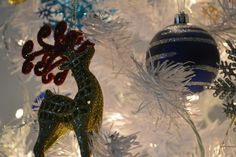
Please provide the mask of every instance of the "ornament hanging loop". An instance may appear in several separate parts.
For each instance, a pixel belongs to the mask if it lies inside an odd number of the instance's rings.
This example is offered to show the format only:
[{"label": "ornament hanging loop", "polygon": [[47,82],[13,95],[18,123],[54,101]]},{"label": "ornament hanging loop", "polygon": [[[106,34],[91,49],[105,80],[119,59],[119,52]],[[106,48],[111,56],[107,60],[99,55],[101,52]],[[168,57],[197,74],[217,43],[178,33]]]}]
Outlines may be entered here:
[{"label": "ornament hanging loop", "polygon": [[174,22],[176,24],[185,24],[189,23],[189,16],[184,12],[186,4],[186,0],[176,0],[176,1],[178,8],[178,13],[175,17]]},{"label": "ornament hanging loop", "polygon": [[178,12],[180,12],[184,10],[186,5],[186,0],[176,0],[176,1],[178,8]]},{"label": "ornament hanging loop", "polygon": [[181,11],[176,15],[174,23],[177,24],[185,24],[189,23],[189,16],[183,11]]}]

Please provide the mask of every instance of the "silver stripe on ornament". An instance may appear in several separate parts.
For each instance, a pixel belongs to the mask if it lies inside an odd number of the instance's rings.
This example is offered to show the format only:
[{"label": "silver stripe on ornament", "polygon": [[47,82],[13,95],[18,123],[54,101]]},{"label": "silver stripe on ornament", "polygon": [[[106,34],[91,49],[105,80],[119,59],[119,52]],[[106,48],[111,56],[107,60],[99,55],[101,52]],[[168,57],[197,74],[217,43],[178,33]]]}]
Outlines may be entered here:
[{"label": "silver stripe on ornament", "polygon": [[164,39],[153,42],[150,44],[150,48],[164,44],[171,43],[182,42],[186,41],[193,42],[198,42],[210,44],[216,46],[216,43],[212,40],[203,38],[189,37],[182,37],[178,38],[174,38]]},{"label": "silver stripe on ornament", "polygon": [[205,71],[212,73],[214,73],[216,76],[218,73],[218,69],[210,66],[204,65],[195,65],[197,66],[192,66],[191,68]]},{"label": "silver stripe on ornament", "polygon": [[189,86],[208,86],[212,83],[204,82],[199,82],[195,81],[197,82],[193,81],[195,82],[190,82],[186,85]]},{"label": "silver stripe on ornament", "polygon": [[[169,52],[167,53],[163,53],[152,56],[148,59],[147,58],[147,62],[146,60],[147,64],[154,63],[156,61],[161,60],[159,59],[164,59],[172,57],[176,55],[178,53],[174,52]],[[149,51],[150,53],[150,50]]]},{"label": "silver stripe on ornament", "polygon": [[179,24],[175,25],[177,24],[171,25],[165,28],[166,29],[176,29],[183,28],[183,26],[186,26],[187,28],[194,29],[199,29],[199,27],[197,27],[194,25],[187,23],[189,24]]},{"label": "silver stripe on ornament", "polygon": [[[164,59],[172,57],[176,55],[178,53],[174,52],[169,52],[167,53],[163,53],[152,56],[148,59],[147,60],[147,65],[151,64],[149,63],[155,63],[153,62],[157,61],[161,59]],[[216,76],[218,73],[218,69],[207,65],[192,65],[191,68],[196,69],[202,70],[205,71],[212,73],[214,73]]]},{"label": "silver stripe on ornament", "polygon": [[169,29],[166,31],[161,33],[161,35],[166,35],[174,33],[195,33],[204,34],[209,36],[209,33],[203,30],[199,30],[185,29],[179,29],[175,28],[173,29]]}]

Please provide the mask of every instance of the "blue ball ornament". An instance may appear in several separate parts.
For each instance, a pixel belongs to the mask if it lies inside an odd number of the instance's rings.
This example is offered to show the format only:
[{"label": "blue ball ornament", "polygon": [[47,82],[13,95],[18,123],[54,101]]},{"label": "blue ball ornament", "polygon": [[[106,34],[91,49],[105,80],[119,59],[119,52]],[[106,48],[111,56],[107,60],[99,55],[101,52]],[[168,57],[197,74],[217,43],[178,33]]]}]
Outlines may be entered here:
[{"label": "blue ball ornament", "polygon": [[157,33],[151,41],[149,49],[146,55],[146,65],[148,70],[151,66],[149,61],[151,57],[156,59],[154,62],[154,67],[157,66],[157,62],[163,63],[165,61],[176,63],[184,63],[188,62],[187,66],[190,65],[195,73],[195,76],[192,78],[188,87],[193,93],[197,93],[203,91],[205,86],[209,85],[213,81],[216,76],[218,72],[218,65],[220,61],[220,57],[216,42],[213,38],[208,32],[203,29],[188,23],[188,17],[184,12],[180,12],[175,19],[175,24],[168,26],[161,31]]}]

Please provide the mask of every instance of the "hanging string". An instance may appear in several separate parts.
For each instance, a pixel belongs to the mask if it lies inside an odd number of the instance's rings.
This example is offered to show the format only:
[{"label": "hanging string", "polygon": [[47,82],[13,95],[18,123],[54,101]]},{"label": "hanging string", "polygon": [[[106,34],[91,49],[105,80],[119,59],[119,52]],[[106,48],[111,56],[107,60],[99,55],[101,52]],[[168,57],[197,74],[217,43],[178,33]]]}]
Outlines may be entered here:
[{"label": "hanging string", "polygon": [[[222,148],[227,147],[229,147],[229,146],[225,146],[226,140],[227,136],[228,137],[230,130],[235,123],[236,117],[236,116],[233,116],[230,122],[228,129],[227,129],[223,140],[220,146],[221,149],[219,149],[218,154],[219,155],[220,155]],[[231,146],[230,147],[234,147],[235,146]],[[232,129],[235,130],[235,129],[236,128]]]},{"label": "hanging string", "polygon": [[186,0],[176,0],[177,5],[178,9],[178,12],[183,11],[185,8],[186,4]]},{"label": "hanging string", "polygon": [[77,25],[77,16],[78,4],[78,0],[71,0],[73,11],[72,17],[73,27],[76,27]]}]

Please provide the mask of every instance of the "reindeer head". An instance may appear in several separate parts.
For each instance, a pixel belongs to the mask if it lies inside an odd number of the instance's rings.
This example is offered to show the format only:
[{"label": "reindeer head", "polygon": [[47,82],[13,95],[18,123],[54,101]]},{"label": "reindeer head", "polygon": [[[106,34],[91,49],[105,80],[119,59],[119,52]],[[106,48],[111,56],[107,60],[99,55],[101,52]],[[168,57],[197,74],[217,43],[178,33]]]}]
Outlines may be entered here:
[{"label": "reindeer head", "polygon": [[[37,40],[42,49],[33,52],[33,47],[34,45],[32,40],[27,41],[24,45],[22,49],[22,55],[25,60],[22,67],[22,73],[26,74],[30,73],[33,68],[36,76],[42,76],[42,83],[48,83],[54,80],[55,85],[61,85],[65,80],[69,70],[72,68],[72,63],[75,64],[79,57],[88,56],[85,58],[85,62],[90,62],[94,52],[94,44],[84,38],[84,32],[76,30],[71,30],[67,31],[67,26],[66,22],[62,21],[56,26],[53,37],[54,39],[54,45],[46,43],[43,39],[48,38],[50,35],[52,30],[50,25],[46,24],[42,27],[40,29],[37,36]],[[35,65],[33,62],[35,58],[41,56],[41,58]],[[51,73],[56,67],[60,67],[56,74]]]}]

